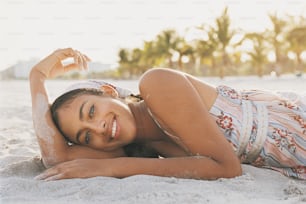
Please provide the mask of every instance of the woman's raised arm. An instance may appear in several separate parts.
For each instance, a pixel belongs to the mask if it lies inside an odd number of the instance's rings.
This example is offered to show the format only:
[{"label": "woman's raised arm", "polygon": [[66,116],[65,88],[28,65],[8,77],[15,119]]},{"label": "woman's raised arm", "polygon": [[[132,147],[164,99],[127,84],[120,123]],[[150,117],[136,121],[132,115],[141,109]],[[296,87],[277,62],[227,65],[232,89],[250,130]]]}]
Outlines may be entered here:
[{"label": "woman's raised arm", "polygon": [[[60,49],[55,51],[50,55],[45,58],[32,68],[29,77],[32,102],[32,114],[35,131],[40,148],[44,165],[49,167],[62,162],[79,158],[110,158],[124,155],[123,150],[119,149],[113,152],[104,152],[77,145],[68,146],[64,138],[57,129],[52,120],[51,113],[49,107],[49,101],[47,91],[45,85],[46,78],[52,78],[63,74],[71,70],[87,69],[87,62],[89,58],[77,51],[70,48],[66,49]],[[73,58],[75,62],[65,66],[63,65],[61,61],[67,58]]]}]

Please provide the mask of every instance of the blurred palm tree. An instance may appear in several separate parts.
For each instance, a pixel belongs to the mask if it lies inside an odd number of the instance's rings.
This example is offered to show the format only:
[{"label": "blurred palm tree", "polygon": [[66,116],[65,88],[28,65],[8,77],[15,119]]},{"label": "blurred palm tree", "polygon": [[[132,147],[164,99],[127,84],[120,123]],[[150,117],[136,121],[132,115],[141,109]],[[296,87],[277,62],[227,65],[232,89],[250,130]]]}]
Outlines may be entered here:
[{"label": "blurred palm tree", "polygon": [[289,43],[289,51],[290,51],[295,54],[296,62],[296,70],[294,70],[298,72],[301,74],[303,70],[302,65],[302,60],[301,56],[302,52],[306,50],[306,26],[299,26],[301,27],[296,27],[292,29],[288,32],[287,39]]},{"label": "blurred palm tree", "polygon": [[216,63],[213,55],[214,53],[217,49],[219,44],[218,41],[215,31],[212,27],[206,28],[208,27],[202,26],[197,28],[203,31],[204,38],[196,40],[195,51],[196,51],[196,55],[199,57],[200,61],[200,65],[205,64],[205,61],[208,62],[211,68],[215,68]]},{"label": "blurred palm tree", "polygon": [[141,74],[142,72],[143,67],[140,65],[142,65],[141,62],[143,54],[143,51],[139,48],[134,48],[131,52],[130,63],[131,69],[129,70],[132,70],[132,76],[136,76]]},{"label": "blurred palm tree", "polygon": [[235,31],[230,29],[230,25],[231,23],[230,18],[228,12],[228,8],[226,7],[223,12],[221,16],[216,19],[216,26],[215,31],[217,35],[221,48],[222,64],[220,67],[219,74],[220,78],[223,78],[224,76],[224,67],[228,66],[230,64],[230,60],[227,53],[226,49],[230,43],[231,40],[235,33]]},{"label": "blurred palm tree", "polygon": [[262,77],[263,75],[263,69],[264,65],[267,61],[267,49],[268,51],[265,41],[265,37],[264,33],[249,33],[245,35],[245,39],[247,40],[251,40],[251,41],[253,45],[253,50],[247,52],[251,59],[250,61],[252,66],[253,66],[256,68],[258,77]]},{"label": "blurred palm tree", "polygon": [[159,64],[159,60],[156,48],[155,42],[153,41],[145,41],[143,46],[143,50],[141,63],[145,68],[146,69],[142,71],[144,71],[155,66]]},{"label": "blurred palm tree", "polygon": [[271,43],[275,57],[275,66],[279,67],[282,71],[282,64],[286,57],[286,53],[284,52],[286,43],[285,42],[285,32],[288,25],[288,22],[284,20],[279,18],[276,13],[274,14],[269,14],[269,18],[272,24],[272,30],[269,30],[268,33],[269,34],[267,40]]},{"label": "blurred palm tree", "polygon": [[173,63],[172,58],[175,50],[179,41],[178,35],[176,31],[171,29],[169,30],[165,30],[158,34],[156,42],[156,53],[159,57],[168,61],[168,67],[173,68]]},{"label": "blurred palm tree", "polygon": [[[127,77],[136,76],[141,74],[151,67],[162,66],[166,66],[197,74],[204,73],[198,68],[214,68],[218,66],[219,70],[212,69],[211,75],[218,72],[221,79],[225,74],[225,68],[227,68],[226,73],[233,71],[233,64],[236,64],[234,72],[238,74],[246,73],[247,64],[243,64],[246,53],[250,58],[250,62],[256,69],[258,76],[262,76],[264,72],[264,67],[268,61],[267,57],[272,51],[275,55],[275,65],[279,66],[283,65],[284,69],[286,63],[293,63],[289,60],[287,52],[294,53],[296,61],[295,62],[296,66],[295,71],[301,72],[303,68],[302,54],[306,49],[306,20],[304,16],[296,17],[291,17],[284,19],[279,18],[276,13],[269,16],[273,28],[262,33],[257,32],[245,34],[243,40],[239,39],[244,35],[237,30],[231,30],[231,21],[228,14],[228,8],[226,7],[220,16],[215,19],[214,25],[204,25],[196,28],[204,32],[199,37],[190,43],[187,43],[184,37],[179,36],[175,30],[171,29],[165,30],[159,33],[154,40],[144,42],[143,47],[130,50],[126,49],[120,49],[118,53],[118,59],[119,66],[118,70],[119,76]],[[242,43],[247,40],[251,42],[253,46],[251,50],[244,51]],[[178,59],[177,64],[172,63],[174,54],[178,54]],[[183,62],[184,57],[188,57],[189,64]],[[235,42],[238,38],[240,42]]]},{"label": "blurred palm tree", "polygon": [[128,61],[128,57],[129,53],[127,49],[121,48],[118,53],[119,59],[119,64],[123,64],[128,63],[129,59]]},{"label": "blurred palm tree", "polygon": [[184,56],[185,56],[192,59],[193,53],[194,55],[194,50],[192,46],[186,42],[184,38],[182,37],[178,37],[177,40],[177,44],[174,50],[178,53],[178,69],[183,71],[187,71],[188,70],[184,70],[183,62],[182,60]]},{"label": "blurred palm tree", "polygon": [[130,77],[130,75],[132,72],[130,64],[129,55],[130,55],[129,50],[125,49],[126,48],[121,48],[118,53],[119,60],[118,61],[119,65],[118,70],[120,76],[123,77]]}]

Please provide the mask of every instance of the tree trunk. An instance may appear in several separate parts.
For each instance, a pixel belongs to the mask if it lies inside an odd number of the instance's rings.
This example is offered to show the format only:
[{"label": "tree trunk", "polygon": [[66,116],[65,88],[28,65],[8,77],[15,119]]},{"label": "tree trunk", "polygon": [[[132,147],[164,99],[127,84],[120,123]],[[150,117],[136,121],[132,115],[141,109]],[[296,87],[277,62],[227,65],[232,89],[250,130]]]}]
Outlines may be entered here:
[{"label": "tree trunk", "polygon": [[168,62],[169,68],[173,68],[173,63],[171,57],[172,59],[171,55],[168,59]]},{"label": "tree trunk", "polygon": [[258,65],[257,72],[258,72],[258,76],[261,78],[263,75],[263,69],[262,65]]}]

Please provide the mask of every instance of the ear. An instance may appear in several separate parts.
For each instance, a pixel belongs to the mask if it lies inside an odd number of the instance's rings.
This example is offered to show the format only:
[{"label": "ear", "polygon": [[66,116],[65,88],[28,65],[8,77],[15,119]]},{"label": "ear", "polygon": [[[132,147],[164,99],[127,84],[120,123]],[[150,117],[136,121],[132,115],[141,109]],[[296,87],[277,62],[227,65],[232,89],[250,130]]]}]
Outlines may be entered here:
[{"label": "ear", "polygon": [[119,95],[116,89],[109,85],[102,85],[100,88],[102,91],[108,95],[109,95],[113,97],[118,98],[119,96]]}]

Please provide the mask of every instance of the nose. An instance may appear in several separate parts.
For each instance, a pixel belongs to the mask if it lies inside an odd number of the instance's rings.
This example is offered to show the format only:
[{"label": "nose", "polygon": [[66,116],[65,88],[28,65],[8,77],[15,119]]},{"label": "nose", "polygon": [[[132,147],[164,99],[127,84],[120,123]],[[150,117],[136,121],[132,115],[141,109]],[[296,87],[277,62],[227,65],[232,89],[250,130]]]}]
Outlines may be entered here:
[{"label": "nose", "polygon": [[99,121],[93,121],[88,124],[88,128],[94,132],[98,134],[104,134],[106,131],[106,122],[103,120]]}]

